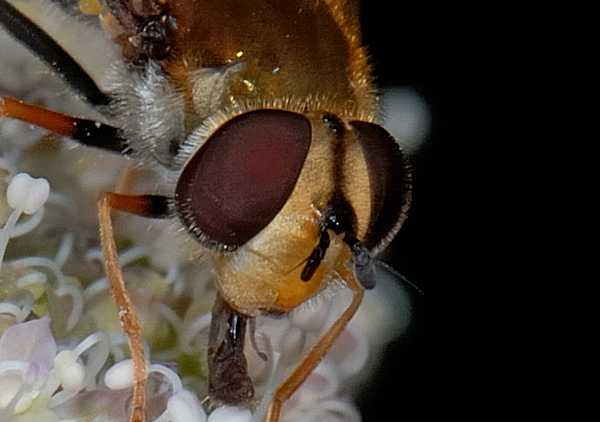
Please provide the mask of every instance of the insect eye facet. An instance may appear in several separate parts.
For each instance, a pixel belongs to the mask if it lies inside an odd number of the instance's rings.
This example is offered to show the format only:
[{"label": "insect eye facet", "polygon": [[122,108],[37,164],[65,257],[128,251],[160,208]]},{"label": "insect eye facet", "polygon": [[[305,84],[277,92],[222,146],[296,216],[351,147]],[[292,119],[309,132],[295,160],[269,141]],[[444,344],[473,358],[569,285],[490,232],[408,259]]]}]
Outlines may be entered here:
[{"label": "insect eye facet", "polygon": [[257,110],[240,115],[228,121],[211,136],[185,166],[177,184],[175,198],[179,215],[187,229],[202,243],[216,248],[233,249],[244,244],[271,222],[289,198],[296,184],[310,147],[312,130],[309,120],[300,114],[278,110]]},{"label": "insect eye facet", "polygon": [[390,237],[394,235],[403,219],[410,200],[410,176],[401,149],[392,135],[379,125],[361,121],[352,121],[350,124],[361,146],[369,174],[372,193],[372,209],[369,229],[364,242],[369,250],[380,247],[382,243],[386,243]]}]

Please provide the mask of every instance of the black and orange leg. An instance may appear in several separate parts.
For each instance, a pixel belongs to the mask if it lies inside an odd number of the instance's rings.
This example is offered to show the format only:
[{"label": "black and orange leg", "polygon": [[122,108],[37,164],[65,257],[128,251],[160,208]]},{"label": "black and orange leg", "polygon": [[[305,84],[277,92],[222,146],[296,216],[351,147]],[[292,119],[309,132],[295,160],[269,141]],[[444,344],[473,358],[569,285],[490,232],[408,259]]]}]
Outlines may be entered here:
[{"label": "black and orange leg", "polygon": [[61,135],[69,137],[85,145],[125,155],[132,152],[127,143],[122,137],[119,129],[93,120],[78,118],[46,109],[42,107],[5,97],[0,97],[0,120],[4,117],[12,117],[39,126]]}]

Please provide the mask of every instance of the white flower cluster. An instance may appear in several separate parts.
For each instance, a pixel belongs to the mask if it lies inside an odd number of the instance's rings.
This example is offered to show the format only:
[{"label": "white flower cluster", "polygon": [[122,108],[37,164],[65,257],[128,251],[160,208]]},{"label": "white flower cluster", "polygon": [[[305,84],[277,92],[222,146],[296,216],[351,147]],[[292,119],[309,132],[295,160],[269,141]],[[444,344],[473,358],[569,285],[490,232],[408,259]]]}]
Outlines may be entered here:
[{"label": "white flower cluster", "polygon": [[[47,181],[21,173],[14,175],[6,165],[0,171],[6,175],[0,187],[7,194],[0,202],[0,224],[0,262],[4,261],[0,268],[0,422],[50,421],[126,421],[134,379],[132,361],[128,358],[127,339],[123,333],[103,275],[95,269],[102,257],[96,243],[84,253],[78,252],[78,221],[72,221],[74,231],[63,234],[51,257],[29,255],[48,242],[52,226],[64,226],[49,211],[44,219],[45,202],[51,192]],[[197,262],[187,260],[171,262],[173,268],[164,267],[164,255],[148,239],[164,238],[164,243],[173,242],[163,232],[172,228],[168,224],[152,234],[129,239],[120,255],[128,288],[140,321],[145,342],[149,378],[147,407],[148,421],[260,421],[276,388],[348,303],[349,293],[341,288],[330,296],[301,307],[286,317],[258,317],[255,337],[258,351],[248,343],[249,373],[255,383],[256,397],[251,409],[224,407],[213,409],[203,406],[198,397],[206,397],[206,351],[211,309],[215,294],[210,271],[198,272]],[[283,421],[360,421],[360,416],[352,401],[353,383],[347,383],[364,370],[373,341],[368,337],[391,336],[384,322],[395,319],[381,313],[389,293],[368,298],[364,306],[372,308],[353,320],[338,342],[284,409]],[[374,324],[377,328],[366,334],[359,324]],[[101,274],[94,280],[82,275],[82,265],[91,274]],[[56,194],[59,200],[55,207],[66,206]],[[369,316],[378,314],[378,322]],[[73,266],[73,256],[79,262]]]},{"label": "white flower cluster", "polygon": [[[73,235],[66,235],[55,259],[31,256],[19,256],[4,263],[5,252],[10,239],[25,235],[40,225],[50,191],[47,179],[36,179],[25,173],[13,174],[0,161],[0,172],[5,172],[4,184],[5,198],[0,203],[0,211],[7,216],[0,230],[0,422],[88,420],[127,421],[127,401],[134,381],[132,362],[124,354],[125,337],[116,330],[96,331],[81,339],[89,326],[109,326],[115,323],[107,321],[116,315],[116,310],[107,311],[111,304],[106,291],[106,281],[101,279],[84,286],[78,279],[64,275],[62,268],[73,245]],[[152,420],[158,422],[201,421],[208,419],[196,394],[184,388],[181,377],[166,365],[148,364],[149,383],[156,388],[148,403],[158,409]],[[227,420],[219,417],[219,412],[214,412],[216,417],[211,417],[215,422]],[[59,329],[51,330],[51,320],[58,323]],[[130,259],[136,257],[135,248],[130,248]],[[157,320],[145,325],[160,326]],[[178,318],[171,309],[171,321]],[[23,215],[28,216],[26,221],[18,222]],[[58,338],[53,332],[60,332],[63,338]]]}]

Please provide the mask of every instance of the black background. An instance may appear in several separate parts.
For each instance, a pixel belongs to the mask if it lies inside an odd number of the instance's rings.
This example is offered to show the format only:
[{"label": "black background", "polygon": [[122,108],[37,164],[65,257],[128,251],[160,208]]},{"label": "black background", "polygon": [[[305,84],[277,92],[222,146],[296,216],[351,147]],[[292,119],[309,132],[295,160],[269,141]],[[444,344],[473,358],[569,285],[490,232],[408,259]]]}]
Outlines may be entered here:
[{"label": "black background", "polygon": [[[551,94],[573,80],[547,69],[563,61],[553,28],[530,27],[530,22],[488,7],[480,10],[368,0],[361,5],[364,40],[369,47],[379,86],[400,85],[414,88],[426,98],[433,116],[432,131],[425,146],[411,161],[414,179],[412,209],[386,260],[426,293],[417,303],[415,322],[408,335],[389,348],[376,381],[366,387],[361,403],[364,421],[394,420],[405,421],[475,418],[482,420],[509,417],[555,418],[561,420],[595,420],[598,416],[598,364],[596,300],[591,288],[598,280],[596,273],[584,275],[581,270],[584,253],[598,243],[585,234],[591,229],[579,221],[583,218],[575,191],[580,155],[573,132],[566,137],[554,130],[565,116],[547,111],[566,106]],[[551,61],[545,55],[552,49]]]}]

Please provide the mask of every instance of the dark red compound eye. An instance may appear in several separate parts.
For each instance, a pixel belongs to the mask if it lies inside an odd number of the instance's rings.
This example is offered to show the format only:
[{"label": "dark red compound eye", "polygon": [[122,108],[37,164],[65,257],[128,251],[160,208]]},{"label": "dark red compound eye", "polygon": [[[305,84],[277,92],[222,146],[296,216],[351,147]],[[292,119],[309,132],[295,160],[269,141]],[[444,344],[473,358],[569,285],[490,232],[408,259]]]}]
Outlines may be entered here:
[{"label": "dark red compound eye", "polygon": [[410,200],[410,177],[406,163],[401,150],[395,139],[384,129],[378,125],[371,123],[353,120],[350,124],[361,146],[369,174],[372,192],[372,202],[373,206],[370,226],[364,242],[369,250],[378,247],[399,224],[405,216],[405,212]]},{"label": "dark red compound eye", "polygon": [[208,246],[225,249],[233,249],[245,243],[270,223],[287,201],[295,186],[309,150],[312,132],[309,120],[300,114],[278,110],[256,110],[233,118],[220,127],[201,147],[186,165],[177,183],[175,198],[179,215],[187,229],[202,243]]}]

